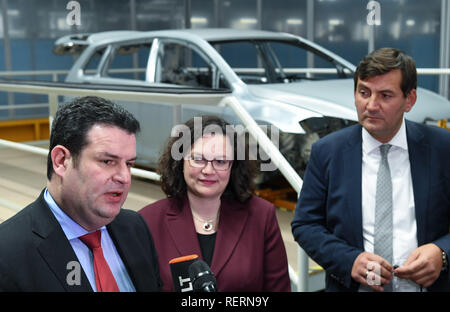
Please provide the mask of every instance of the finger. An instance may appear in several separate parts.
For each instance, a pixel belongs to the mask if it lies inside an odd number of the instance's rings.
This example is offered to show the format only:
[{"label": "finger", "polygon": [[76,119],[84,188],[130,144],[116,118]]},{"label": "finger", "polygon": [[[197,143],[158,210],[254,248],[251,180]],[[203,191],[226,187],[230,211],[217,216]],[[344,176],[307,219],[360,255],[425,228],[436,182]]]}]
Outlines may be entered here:
[{"label": "finger", "polygon": [[382,269],[383,267],[386,271],[390,272],[391,275],[394,269],[391,263],[390,263],[386,260],[384,258],[380,258],[382,259],[381,263]]},{"label": "finger", "polygon": [[384,280],[383,283],[384,284],[392,280],[393,276],[393,271],[391,270],[386,269],[385,267],[381,267],[380,274],[381,278]]},{"label": "finger", "polygon": [[391,282],[392,278],[391,276],[391,278],[381,277],[381,285],[385,285]]},{"label": "finger", "polygon": [[424,266],[423,268],[415,272],[410,275],[409,279],[417,284],[422,285],[426,287],[430,286],[439,276],[440,275],[440,271],[435,271],[428,266]]},{"label": "finger", "polygon": [[383,290],[383,285],[389,284],[391,279],[380,276],[377,272],[371,271],[366,271],[365,285],[367,285],[372,288],[378,290],[378,291]]},{"label": "finger", "polygon": [[378,281],[378,285],[381,286],[385,285],[391,282],[392,278],[392,273],[386,271],[386,274],[384,275],[376,275],[378,274],[374,272],[370,272],[374,274],[372,278],[372,280]]},{"label": "finger", "polygon": [[375,290],[379,290],[379,287],[380,289],[382,283],[381,279],[377,274],[372,271],[367,271],[365,280],[363,284],[364,284]]},{"label": "finger", "polygon": [[352,272],[352,276],[356,281],[360,282],[360,283],[365,281],[367,277],[367,272],[371,271],[374,267],[379,266],[379,264],[375,262],[370,260],[372,256],[373,255],[367,252],[362,252],[356,259],[353,265]]},{"label": "finger", "polygon": [[414,273],[413,272],[410,267],[411,266],[402,266],[394,270],[395,277],[396,276],[400,278],[409,278],[410,275]]},{"label": "finger", "polygon": [[366,283],[366,271],[364,271],[361,267],[356,274],[353,274],[352,272],[352,278],[357,282],[362,284]]},{"label": "finger", "polygon": [[369,274],[368,281],[367,285],[372,289],[375,291],[380,292],[384,291],[383,285],[387,283],[385,279],[381,278],[380,276],[376,276],[375,273],[371,272]]},{"label": "finger", "polygon": [[389,283],[392,280],[393,276],[393,268],[388,262],[384,260],[380,257],[379,259],[382,263],[378,263],[372,262],[370,266],[367,267],[375,274],[372,280],[376,279],[380,285]]},{"label": "finger", "polygon": [[412,278],[425,267],[425,262],[420,260],[416,260],[407,265],[404,265],[398,268],[394,271],[397,276],[401,278],[406,278],[410,279]]},{"label": "finger", "polygon": [[429,286],[435,281],[437,277],[433,276],[429,274],[424,274],[423,272],[420,274],[415,274],[410,280],[415,283],[424,287],[428,287]]},{"label": "finger", "polygon": [[394,271],[397,272],[401,274],[412,274],[423,267],[425,264],[424,260],[423,262],[418,256],[417,258],[415,257],[414,259],[410,258],[401,266]]},{"label": "finger", "polygon": [[377,254],[372,254],[369,261],[368,266],[372,265],[374,267],[371,269],[375,269],[377,265],[392,273],[393,271],[393,266],[385,259],[380,256],[376,255]]},{"label": "finger", "polygon": [[352,269],[352,276],[356,281],[360,283],[368,286],[375,290],[379,291],[383,291],[382,285],[390,282],[392,278],[393,267],[390,263],[381,257],[373,253],[363,252],[357,258]]},{"label": "finger", "polygon": [[375,256],[372,260],[368,262],[367,266],[369,270],[380,270],[380,269],[386,272],[386,271],[392,273],[393,271],[394,270],[392,265],[387,261],[383,258],[379,256],[373,255]]}]

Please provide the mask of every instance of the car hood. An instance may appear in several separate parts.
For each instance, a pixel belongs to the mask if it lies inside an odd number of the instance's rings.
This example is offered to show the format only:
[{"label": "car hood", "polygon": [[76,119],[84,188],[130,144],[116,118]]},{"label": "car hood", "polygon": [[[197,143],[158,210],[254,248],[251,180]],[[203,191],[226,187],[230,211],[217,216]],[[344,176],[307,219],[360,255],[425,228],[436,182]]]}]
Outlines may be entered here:
[{"label": "car hood", "polygon": [[[337,80],[304,81],[289,83],[254,85],[246,85],[253,97],[266,99],[303,108],[325,116],[334,117],[357,121],[357,116],[356,109],[354,105],[353,79],[335,79]],[[436,119],[450,118],[450,102],[437,94],[422,88],[417,88],[418,97],[417,101],[411,112],[404,115],[407,119],[418,122],[422,122],[427,118]]]},{"label": "car hood", "polygon": [[353,84],[351,79],[340,79],[341,80],[306,81],[287,83],[274,84],[254,85],[247,85],[250,91],[254,97],[261,98],[270,99],[274,101],[297,106],[325,116],[337,117],[357,121],[357,116],[353,96]]}]

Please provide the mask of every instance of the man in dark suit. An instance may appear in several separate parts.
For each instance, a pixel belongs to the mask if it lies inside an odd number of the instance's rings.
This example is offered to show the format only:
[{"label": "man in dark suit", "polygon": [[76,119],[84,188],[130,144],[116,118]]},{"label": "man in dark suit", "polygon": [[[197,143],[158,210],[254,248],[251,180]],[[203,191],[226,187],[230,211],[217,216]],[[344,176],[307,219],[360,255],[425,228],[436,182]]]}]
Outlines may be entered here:
[{"label": "man in dark suit", "polygon": [[326,270],[326,291],[421,291],[450,291],[447,256],[450,252],[449,218],[450,214],[450,132],[441,128],[414,123],[404,119],[404,113],[411,110],[416,100],[417,76],[414,61],[401,50],[386,48],[374,51],[362,60],[354,75],[355,87],[354,92],[359,124],[328,135],[314,144],[292,225],[293,235],[301,247]]},{"label": "man in dark suit", "polygon": [[139,123],[130,113],[110,101],[96,97],[83,97],[61,107],[56,114],[52,127],[47,170],[48,184],[37,200],[0,225],[0,291],[159,291],[161,286],[158,261],[151,233],[140,215],[132,211],[121,209],[128,193],[131,181],[130,168],[136,160],[136,142],[135,135],[139,130]]}]

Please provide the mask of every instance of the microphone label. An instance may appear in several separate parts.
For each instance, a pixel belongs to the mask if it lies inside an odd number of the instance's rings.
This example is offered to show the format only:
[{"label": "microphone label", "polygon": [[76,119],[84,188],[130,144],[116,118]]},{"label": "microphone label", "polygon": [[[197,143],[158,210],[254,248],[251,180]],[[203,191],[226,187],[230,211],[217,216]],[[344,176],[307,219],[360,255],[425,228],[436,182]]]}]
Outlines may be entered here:
[{"label": "microphone label", "polygon": [[[193,288],[191,280],[188,276],[188,278],[182,278],[182,276],[178,276],[181,289],[181,292],[189,292],[193,291]],[[186,283],[187,283],[187,287],[182,288],[184,287],[182,286]]]}]

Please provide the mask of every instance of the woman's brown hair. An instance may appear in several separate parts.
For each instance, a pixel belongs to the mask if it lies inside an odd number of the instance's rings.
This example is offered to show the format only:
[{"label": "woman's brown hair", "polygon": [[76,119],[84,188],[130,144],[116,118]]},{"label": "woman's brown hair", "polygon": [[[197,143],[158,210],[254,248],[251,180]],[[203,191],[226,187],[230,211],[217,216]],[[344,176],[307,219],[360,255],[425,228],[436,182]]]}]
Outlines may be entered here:
[{"label": "woman's brown hair", "polygon": [[[187,187],[183,174],[184,158],[196,140],[207,133],[209,129],[220,129],[221,134],[228,136],[233,147],[233,161],[231,169],[230,179],[222,197],[234,199],[239,202],[244,203],[251,198],[254,188],[253,180],[256,174],[256,161],[249,160],[248,147],[247,142],[244,141],[245,155],[244,159],[239,159],[238,154],[238,144],[243,142],[241,138],[232,126],[222,119],[216,116],[200,116],[202,117],[192,118],[184,124],[190,131],[180,131],[177,136],[172,136],[167,143],[159,160],[158,169],[158,173],[161,175],[162,189],[168,197],[182,199],[186,195]],[[191,143],[188,147],[186,144],[178,144],[182,141]],[[174,154],[179,155],[183,157],[174,157]],[[195,128],[200,126],[199,122],[201,122],[201,129]],[[184,138],[187,134],[191,138]]]}]

